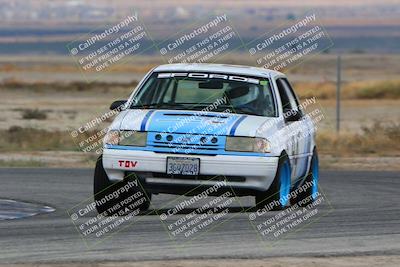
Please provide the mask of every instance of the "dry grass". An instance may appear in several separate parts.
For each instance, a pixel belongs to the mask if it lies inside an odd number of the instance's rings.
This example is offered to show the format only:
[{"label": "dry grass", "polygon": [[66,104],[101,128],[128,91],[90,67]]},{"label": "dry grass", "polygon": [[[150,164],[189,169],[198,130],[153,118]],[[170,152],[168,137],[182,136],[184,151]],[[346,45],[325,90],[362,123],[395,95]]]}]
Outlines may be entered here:
[{"label": "dry grass", "polygon": [[25,89],[29,90],[33,92],[83,92],[88,91],[103,92],[107,92],[112,89],[119,88],[126,88],[131,91],[137,85],[137,81],[132,81],[128,83],[119,83],[115,82],[111,83],[105,82],[87,82],[83,81],[65,82],[24,82],[19,80],[13,79],[5,79],[0,85],[0,90],[18,90]]},{"label": "dry grass", "polygon": [[342,133],[338,135],[328,132],[319,132],[317,135],[317,143],[321,154],[327,154],[337,156],[367,155],[384,156],[400,156],[400,142],[397,141],[400,139],[400,124],[396,123],[384,124],[377,122],[369,127],[362,127],[362,133]]},{"label": "dry grass", "polygon": [[[71,135],[70,131],[48,131],[43,129],[31,128],[25,128],[17,126],[12,126],[7,130],[1,130],[0,134],[2,137],[0,140],[0,151],[16,152],[29,151],[80,151],[78,143],[89,138],[97,134],[97,130],[87,131],[74,138]],[[88,145],[94,143],[94,141],[87,144]]]},{"label": "dry grass", "polygon": [[398,80],[396,81],[372,82],[361,84],[356,84],[348,88],[351,93],[353,93],[353,98],[362,99],[380,99],[384,98],[393,99],[400,99],[400,81]]},{"label": "dry grass", "polygon": [[0,160],[0,167],[10,167],[14,168],[14,167],[18,168],[23,167],[47,167],[47,164],[44,162],[36,160],[10,160],[4,161],[6,160]]},{"label": "dry grass", "polygon": [[26,109],[22,110],[22,118],[25,119],[29,120],[34,119],[39,120],[43,120],[47,119],[47,114],[45,111],[37,109]]},{"label": "dry grass", "polygon": [[[0,90],[17,90],[26,89],[35,92],[84,92],[88,91],[99,92],[106,92],[119,88],[126,88],[128,91],[137,86],[137,81],[132,81],[128,83],[118,82],[86,82],[82,81],[68,82],[25,82],[14,79],[5,79],[0,85]],[[342,99],[400,99],[400,80],[391,80],[389,81],[373,81],[353,82],[343,83],[341,94]],[[315,96],[319,99],[334,99],[336,96],[336,85],[334,82],[325,81],[321,82],[297,82],[293,83],[295,89],[300,98],[310,98]]]},{"label": "dry grass", "polygon": [[[341,94],[341,99],[400,99],[400,80],[392,80],[390,81],[370,81],[356,82],[344,83],[342,87]],[[299,94],[300,98],[309,98],[315,96],[319,99],[332,99],[336,97],[336,84],[333,82],[298,82],[294,83],[295,91]]]},{"label": "dry grass", "polygon": [[315,97],[318,99],[331,99],[335,97],[336,93],[336,88],[334,83],[330,82],[296,82],[292,84],[297,94],[299,95],[299,97],[303,99]]},{"label": "dry grass", "polygon": [[[334,133],[321,131],[317,135],[317,143],[321,154],[337,156],[367,155],[374,156],[400,156],[400,142],[397,141],[400,139],[400,124],[394,123],[384,125],[377,122],[369,127],[362,127],[362,133],[341,133],[339,136]],[[25,128],[13,126],[8,129],[0,132],[2,136],[0,140],[0,151],[78,151],[80,150],[68,131],[49,131],[31,128]],[[95,133],[91,131],[78,139],[84,139]]]},{"label": "dry grass", "polygon": [[0,131],[0,135],[3,137],[0,140],[0,151],[35,151],[58,150],[77,150],[77,147],[74,142],[72,138],[68,132],[58,131],[48,131],[40,129],[30,128],[24,128],[17,126],[11,126],[8,130],[4,130]]}]

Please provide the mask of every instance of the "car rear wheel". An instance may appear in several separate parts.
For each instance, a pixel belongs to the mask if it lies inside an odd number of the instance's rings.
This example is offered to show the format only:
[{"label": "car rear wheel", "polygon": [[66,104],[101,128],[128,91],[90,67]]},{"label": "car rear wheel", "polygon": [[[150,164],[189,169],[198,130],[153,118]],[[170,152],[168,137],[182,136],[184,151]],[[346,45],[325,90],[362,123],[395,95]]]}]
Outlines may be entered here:
[{"label": "car rear wheel", "polygon": [[117,214],[122,215],[128,214],[133,206],[129,196],[138,195],[144,198],[139,203],[134,209],[138,208],[142,211],[146,210],[150,207],[151,194],[144,192],[139,185],[137,186],[127,186],[128,190],[120,190],[133,180],[131,176],[124,180],[116,183],[110,181],[103,167],[102,155],[97,160],[94,176],[94,198],[96,205],[97,212],[106,216]]},{"label": "car rear wheel", "polygon": [[269,210],[280,210],[290,205],[290,201],[289,197],[291,185],[291,168],[289,158],[285,153],[279,159],[278,167],[275,178],[269,189],[265,192],[261,192],[256,195],[256,206],[258,209],[262,208],[266,208]]}]

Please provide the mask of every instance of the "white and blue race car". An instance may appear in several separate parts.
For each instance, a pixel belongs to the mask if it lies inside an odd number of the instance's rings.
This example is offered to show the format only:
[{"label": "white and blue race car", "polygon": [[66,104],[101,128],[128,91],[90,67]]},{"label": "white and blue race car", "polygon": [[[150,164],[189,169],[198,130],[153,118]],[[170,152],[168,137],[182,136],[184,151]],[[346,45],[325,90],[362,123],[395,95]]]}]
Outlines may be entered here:
[{"label": "white and blue race car", "polygon": [[274,209],[283,209],[295,200],[291,196],[291,192],[305,185],[310,185],[297,192],[295,201],[313,202],[318,192],[318,158],[315,141],[315,131],[313,121],[302,109],[299,101],[285,75],[277,71],[245,66],[214,64],[170,64],[156,67],[146,75],[128,99],[114,102],[110,108],[121,110],[109,128],[104,140],[103,153],[97,162],[94,180],[94,193],[98,212],[111,211],[118,207],[119,196],[103,199],[108,195],[124,187],[129,180],[140,181],[140,186],[128,194],[134,194],[140,191],[146,195],[146,200],[140,203],[140,210],[149,209],[152,194],[165,193],[169,194],[192,195],[213,186],[219,181],[225,181],[224,190],[233,190],[236,196],[255,196],[257,207],[274,206]]}]

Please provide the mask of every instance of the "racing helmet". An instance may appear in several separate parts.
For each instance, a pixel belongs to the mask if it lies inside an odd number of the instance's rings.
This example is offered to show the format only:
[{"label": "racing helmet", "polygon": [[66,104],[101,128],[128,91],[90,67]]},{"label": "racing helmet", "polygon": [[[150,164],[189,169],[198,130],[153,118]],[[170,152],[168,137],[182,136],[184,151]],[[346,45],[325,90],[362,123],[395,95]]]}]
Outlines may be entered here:
[{"label": "racing helmet", "polygon": [[225,92],[226,95],[230,103],[234,106],[243,106],[249,104],[257,99],[259,95],[259,89],[256,85],[252,85],[250,84],[248,85],[240,85],[235,87],[227,88]]}]

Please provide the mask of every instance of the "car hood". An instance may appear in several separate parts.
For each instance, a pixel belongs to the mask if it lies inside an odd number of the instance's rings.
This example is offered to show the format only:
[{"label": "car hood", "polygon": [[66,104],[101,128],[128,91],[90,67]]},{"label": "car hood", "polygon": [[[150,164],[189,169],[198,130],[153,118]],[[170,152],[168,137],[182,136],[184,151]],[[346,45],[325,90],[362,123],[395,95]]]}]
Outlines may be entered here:
[{"label": "car hood", "polygon": [[184,133],[238,136],[261,136],[265,137],[279,128],[279,123],[274,122],[275,118],[238,114],[211,112],[207,112],[184,110],[146,110],[132,109],[121,112],[116,118],[110,128],[113,129],[175,133]]}]

